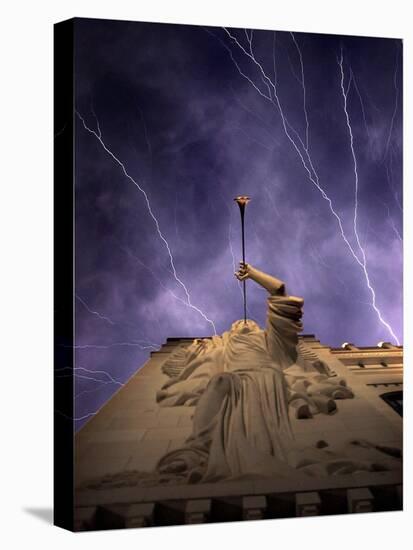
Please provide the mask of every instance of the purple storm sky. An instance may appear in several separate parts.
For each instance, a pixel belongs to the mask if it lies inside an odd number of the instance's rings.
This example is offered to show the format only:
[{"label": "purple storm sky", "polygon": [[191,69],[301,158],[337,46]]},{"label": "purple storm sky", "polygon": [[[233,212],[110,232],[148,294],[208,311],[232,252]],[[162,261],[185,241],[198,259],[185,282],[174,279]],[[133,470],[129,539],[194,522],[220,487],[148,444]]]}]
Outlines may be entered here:
[{"label": "purple storm sky", "polygon": [[[382,340],[402,343],[402,46],[401,40],[235,29],[78,19],[75,26],[76,146],[76,406],[77,430],[147,360],[149,353],[171,336],[204,336],[222,332],[243,315],[242,294],[233,274],[241,254],[240,215],[233,198],[240,193],[253,197],[246,211],[246,261],[286,281],[288,293],[304,296],[304,333],[313,333],[324,343],[335,347],[346,341],[361,345],[375,345]],[[266,311],[265,292],[248,282],[248,315],[263,324]]]}]

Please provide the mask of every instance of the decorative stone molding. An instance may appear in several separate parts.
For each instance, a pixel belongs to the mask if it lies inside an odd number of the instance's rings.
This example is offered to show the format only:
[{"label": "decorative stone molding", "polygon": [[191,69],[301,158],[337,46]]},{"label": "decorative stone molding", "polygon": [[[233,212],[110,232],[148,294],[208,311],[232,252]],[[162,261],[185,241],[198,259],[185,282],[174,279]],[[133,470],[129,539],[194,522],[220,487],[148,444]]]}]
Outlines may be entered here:
[{"label": "decorative stone molding", "polygon": [[296,493],[296,517],[311,516],[315,516],[320,515],[321,505],[321,500],[318,492],[308,492],[304,493]]},{"label": "decorative stone molding", "polygon": [[151,502],[149,503],[144,503],[134,504],[130,506],[127,510],[125,518],[125,528],[141,527],[149,526],[153,524],[153,517],[155,504]]},{"label": "decorative stone molding", "polygon": [[199,524],[207,522],[210,514],[211,504],[211,499],[198,499],[196,500],[190,500],[186,503],[185,512],[185,524]]},{"label": "decorative stone molding", "polygon": [[254,520],[263,519],[265,511],[267,507],[267,500],[265,496],[259,495],[261,496],[246,496],[242,498],[243,520]]},{"label": "decorative stone molding", "polygon": [[359,488],[355,489],[348,489],[347,491],[348,513],[366,513],[373,512],[373,508],[374,496],[368,488]]}]

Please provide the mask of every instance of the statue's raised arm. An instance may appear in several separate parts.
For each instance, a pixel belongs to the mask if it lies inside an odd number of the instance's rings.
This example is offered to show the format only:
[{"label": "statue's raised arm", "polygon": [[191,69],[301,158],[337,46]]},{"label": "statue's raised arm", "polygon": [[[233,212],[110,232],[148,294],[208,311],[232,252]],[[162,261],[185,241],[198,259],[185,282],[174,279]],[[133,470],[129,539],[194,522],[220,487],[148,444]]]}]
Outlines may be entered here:
[{"label": "statue's raised arm", "polygon": [[247,263],[241,262],[239,264],[239,270],[234,274],[239,281],[243,281],[247,279],[251,279],[252,280],[264,288],[272,295],[285,295],[285,283],[275,277],[272,276],[261,271]]},{"label": "statue's raised arm", "polygon": [[240,262],[240,268],[235,274],[236,278],[241,281],[250,279],[266,289],[270,295],[268,298],[268,309],[265,333],[268,352],[270,356],[277,364],[280,369],[284,370],[294,364],[297,359],[297,353],[298,335],[302,328],[302,311],[304,300],[299,297],[291,296],[286,293],[286,287],[284,282],[277,278],[265,273],[246,263]]}]

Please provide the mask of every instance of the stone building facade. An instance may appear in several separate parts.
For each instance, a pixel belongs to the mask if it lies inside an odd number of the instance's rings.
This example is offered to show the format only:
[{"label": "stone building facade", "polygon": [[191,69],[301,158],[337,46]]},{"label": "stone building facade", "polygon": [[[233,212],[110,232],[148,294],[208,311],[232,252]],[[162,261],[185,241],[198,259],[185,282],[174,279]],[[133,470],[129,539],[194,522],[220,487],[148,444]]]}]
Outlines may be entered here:
[{"label": "stone building facade", "polygon": [[[402,510],[402,472],[384,471],[335,476],[323,479],[310,478],[305,483],[292,480],[257,480],[186,485],[139,486],[128,484],[127,475],[117,487],[89,486],[87,480],[136,470],[150,472],[164,453],[180,446],[191,433],[191,419],[195,407],[158,407],[156,393],[168,378],[161,370],[162,364],[177,345],[189,345],[192,339],[170,338],[147,362],[75,436],[75,522],[77,530],[224,521],[393,510]],[[322,359],[339,377],[344,377],[354,393],[354,398],[338,401],[338,412],[332,415],[318,415],[310,419],[290,418],[294,433],[302,444],[313,444],[316,440],[341,441],[349,436],[376,442],[383,446],[402,449],[403,371],[403,349],[385,342],[373,347],[359,348],[348,342],[340,348],[332,348],[322,344],[312,335],[302,335],[300,339],[302,348],[309,359]]]}]

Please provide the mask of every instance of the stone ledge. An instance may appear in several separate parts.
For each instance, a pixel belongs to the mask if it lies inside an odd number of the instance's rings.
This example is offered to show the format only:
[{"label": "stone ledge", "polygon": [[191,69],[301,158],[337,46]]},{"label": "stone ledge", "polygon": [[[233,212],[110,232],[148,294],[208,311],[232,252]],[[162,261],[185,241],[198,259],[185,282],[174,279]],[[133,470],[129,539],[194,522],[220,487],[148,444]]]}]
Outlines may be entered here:
[{"label": "stone ledge", "polygon": [[188,500],[202,498],[254,495],[263,495],[293,493],[339,489],[353,489],[369,487],[393,485],[397,486],[402,484],[402,472],[374,472],[351,475],[334,476],[330,478],[320,479],[311,478],[302,480],[299,483],[282,479],[280,480],[263,479],[255,481],[247,481],[208,483],[202,484],[147,487],[132,487],[102,490],[77,490],[76,495],[76,506],[82,506],[99,505],[113,503],[128,503],[149,502],[182,499]]}]

